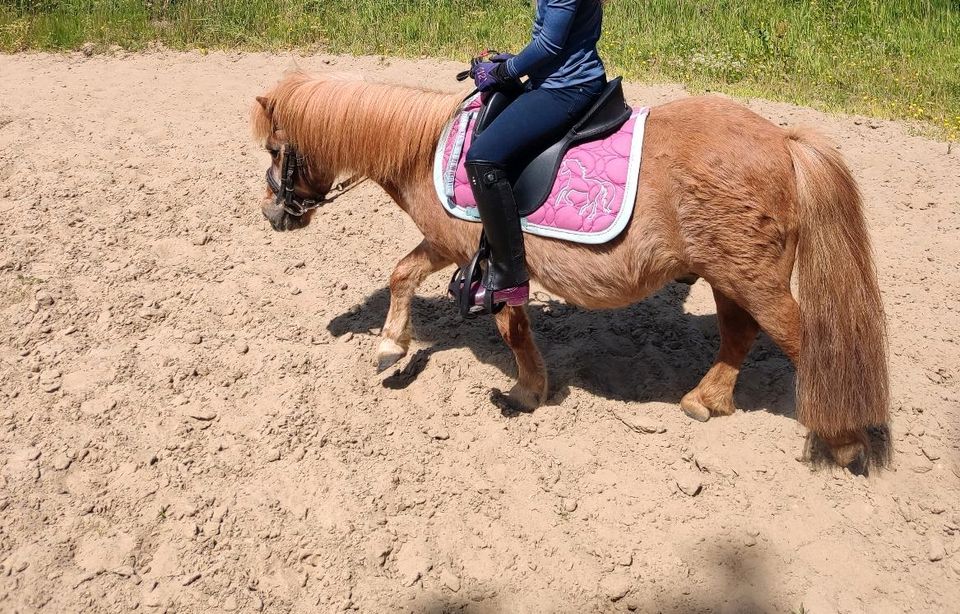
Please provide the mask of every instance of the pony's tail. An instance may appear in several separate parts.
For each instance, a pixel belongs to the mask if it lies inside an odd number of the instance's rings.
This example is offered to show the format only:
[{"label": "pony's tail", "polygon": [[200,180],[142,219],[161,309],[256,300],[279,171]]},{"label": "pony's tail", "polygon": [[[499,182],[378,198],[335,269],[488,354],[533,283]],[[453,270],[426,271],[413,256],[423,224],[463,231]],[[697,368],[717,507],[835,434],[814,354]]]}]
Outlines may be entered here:
[{"label": "pony's tail", "polygon": [[889,456],[889,397],[885,319],[859,190],[841,155],[831,144],[812,132],[796,130],[789,133],[787,142],[795,170],[800,222],[797,264],[801,318],[801,341],[797,380],[797,413],[799,421],[812,431],[808,452],[816,456],[825,442],[835,461],[842,466],[866,468],[885,464]]}]

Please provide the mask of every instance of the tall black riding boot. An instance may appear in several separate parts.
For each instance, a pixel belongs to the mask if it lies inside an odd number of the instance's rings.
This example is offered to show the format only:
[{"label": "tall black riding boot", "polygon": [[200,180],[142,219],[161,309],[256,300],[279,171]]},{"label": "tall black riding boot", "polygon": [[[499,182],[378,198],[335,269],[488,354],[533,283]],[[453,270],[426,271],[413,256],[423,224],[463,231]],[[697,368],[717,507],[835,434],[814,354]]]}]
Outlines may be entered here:
[{"label": "tall black riding boot", "polygon": [[529,279],[525,264],[524,242],[518,209],[507,173],[499,166],[483,162],[468,162],[466,168],[483,226],[490,255],[483,284],[488,296],[487,303],[498,303],[497,291],[525,286]]}]

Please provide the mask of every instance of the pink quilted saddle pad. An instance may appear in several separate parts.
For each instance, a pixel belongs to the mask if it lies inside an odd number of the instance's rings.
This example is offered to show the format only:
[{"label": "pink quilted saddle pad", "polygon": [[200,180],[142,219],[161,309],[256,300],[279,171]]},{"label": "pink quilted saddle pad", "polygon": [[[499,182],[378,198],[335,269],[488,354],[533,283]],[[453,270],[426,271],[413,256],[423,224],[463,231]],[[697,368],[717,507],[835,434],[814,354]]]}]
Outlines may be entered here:
[{"label": "pink quilted saddle pad", "polygon": [[[570,149],[562,162],[550,196],[540,208],[522,220],[523,231],[531,234],[590,244],[604,243],[617,237],[627,225],[633,212],[638,186],[644,130],[649,107],[635,112],[618,132],[604,139],[581,144]],[[434,165],[434,180],[437,194],[448,213],[460,219],[476,222],[480,220],[464,166],[475,123],[481,104],[478,96],[468,100],[444,130],[437,148]]]}]

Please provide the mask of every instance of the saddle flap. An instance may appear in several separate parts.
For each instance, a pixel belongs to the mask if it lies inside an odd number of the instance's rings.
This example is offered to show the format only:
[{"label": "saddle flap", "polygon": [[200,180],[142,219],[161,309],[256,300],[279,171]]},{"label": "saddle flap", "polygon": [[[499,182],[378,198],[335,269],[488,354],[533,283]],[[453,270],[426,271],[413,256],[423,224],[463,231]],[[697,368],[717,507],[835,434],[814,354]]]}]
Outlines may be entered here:
[{"label": "saddle flap", "polygon": [[609,82],[594,105],[587,111],[582,119],[559,141],[536,157],[522,172],[514,183],[513,188],[521,216],[528,216],[540,208],[550,195],[560,166],[565,156],[571,147],[585,142],[602,139],[616,132],[631,118],[632,110],[626,103],[622,86],[622,79],[619,77]]},{"label": "saddle flap", "polygon": [[568,148],[563,141],[553,145],[542,153],[527,166],[513,185],[514,194],[521,217],[525,217],[536,211],[549,196],[556,178],[559,166]]}]

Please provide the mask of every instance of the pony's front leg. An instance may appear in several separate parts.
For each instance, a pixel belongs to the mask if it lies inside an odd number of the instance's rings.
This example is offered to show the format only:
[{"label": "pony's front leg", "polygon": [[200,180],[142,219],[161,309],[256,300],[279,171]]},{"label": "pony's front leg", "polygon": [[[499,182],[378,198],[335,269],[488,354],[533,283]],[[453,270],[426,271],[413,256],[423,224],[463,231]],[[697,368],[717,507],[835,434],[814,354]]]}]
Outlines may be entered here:
[{"label": "pony's front leg", "polygon": [[518,383],[509,393],[508,398],[513,402],[528,410],[535,409],[547,400],[548,382],[545,364],[533,338],[527,313],[525,307],[506,307],[495,317],[498,329],[505,341],[514,353],[518,368]]},{"label": "pony's front leg", "polygon": [[394,365],[407,354],[411,339],[410,310],[413,296],[417,288],[427,276],[449,265],[452,261],[439,255],[425,239],[398,263],[391,275],[390,282],[390,304],[377,354],[377,372],[382,372]]}]

